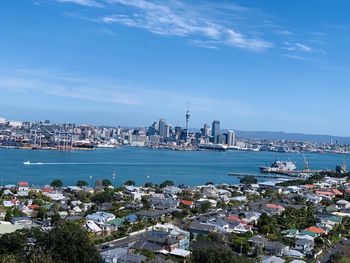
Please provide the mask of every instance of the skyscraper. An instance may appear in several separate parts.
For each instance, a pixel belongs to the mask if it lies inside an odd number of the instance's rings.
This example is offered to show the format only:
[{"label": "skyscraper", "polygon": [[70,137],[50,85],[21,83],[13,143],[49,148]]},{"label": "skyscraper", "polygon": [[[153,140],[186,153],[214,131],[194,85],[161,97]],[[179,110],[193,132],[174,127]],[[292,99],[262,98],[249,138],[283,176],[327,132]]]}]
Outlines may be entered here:
[{"label": "skyscraper", "polygon": [[202,135],[207,138],[208,137],[210,136],[210,126],[208,124],[204,124],[203,131]]},{"label": "skyscraper", "polygon": [[161,119],[159,120],[158,129],[158,133],[161,137],[165,138],[166,136],[166,123],[165,119]]},{"label": "skyscraper", "polygon": [[234,146],[235,144],[235,140],[236,140],[235,136],[235,132],[233,130],[229,130],[227,134],[227,145],[230,146]]},{"label": "skyscraper", "polygon": [[212,135],[214,142],[214,143],[218,143],[218,137],[221,133],[220,128],[220,121],[216,120],[214,120],[212,124]]}]

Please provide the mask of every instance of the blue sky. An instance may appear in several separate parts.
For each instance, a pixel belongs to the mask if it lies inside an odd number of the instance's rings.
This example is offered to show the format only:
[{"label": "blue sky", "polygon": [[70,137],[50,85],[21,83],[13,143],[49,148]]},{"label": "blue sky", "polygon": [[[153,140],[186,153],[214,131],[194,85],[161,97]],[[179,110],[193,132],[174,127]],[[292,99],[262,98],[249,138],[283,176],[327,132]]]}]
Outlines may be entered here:
[{"label": "blue sky", "polygon": [[73,121],[79,123],[137,126],[149,124],[163,116],[171,125],[184,125],[184,115],[189,100],[191,114],[190,127],[199,127],[216,119],[221,120],[223,127],[244,130],[266,130],[341,135],[350,135],[350,124],[347,120],[348,114],[350,71],[350,3],[346,0],[291,0],[282,2],[278,0],[224,1],[203,1],[89,0],[2,0],[0,12],[0,115],[9,119],[24,120],[50,119],[56,121]]}]

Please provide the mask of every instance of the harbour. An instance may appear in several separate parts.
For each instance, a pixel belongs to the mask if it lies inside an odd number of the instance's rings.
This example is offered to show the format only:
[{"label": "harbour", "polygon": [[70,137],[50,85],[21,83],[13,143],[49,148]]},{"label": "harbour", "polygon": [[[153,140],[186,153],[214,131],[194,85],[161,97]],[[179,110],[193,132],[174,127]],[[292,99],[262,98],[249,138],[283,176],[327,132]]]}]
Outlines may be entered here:
[{"label": "harbour", "polygon": [[[259,167],[276,159],[281,160],[293,160],[296,164],[299,172],[304,166],[303,154],[289,153],[227,151],[223,152],[206,150],[202,151],[179,151],[133,147],[121,147],[109,149],[97,149],[93,151],[43,151],[11,149],[0,149],[0,178],[3,184],[13,184],[19,181],[27,181],[31,184],[45,185],[54,179],[59,178],[66,184],[75,184],[77,180],[86,180],[92,186],[97,179],[106,178],[111,179],[114,185],[121,185],[128,179],[134,180],[138,185],[146,182],[159,183],[165,180],[172,180],[177,185],[183,184],[191,186],[204,184],[208,182],[236,184],[240,182],[238,176],[228,176],[229,173],[242,175],[247,174],[258,175],[258,180],[262,181],[287,177],[286,175],[270,174],[259,174]],[[305,154],[310,164],[310,171],[327,170],[334,169],[335,165],[343,163],[344,155],[323,153],[309,153]],[[23,165],[28,161],[33,165]],[[116,174],[113,179],[114,170]]]}]

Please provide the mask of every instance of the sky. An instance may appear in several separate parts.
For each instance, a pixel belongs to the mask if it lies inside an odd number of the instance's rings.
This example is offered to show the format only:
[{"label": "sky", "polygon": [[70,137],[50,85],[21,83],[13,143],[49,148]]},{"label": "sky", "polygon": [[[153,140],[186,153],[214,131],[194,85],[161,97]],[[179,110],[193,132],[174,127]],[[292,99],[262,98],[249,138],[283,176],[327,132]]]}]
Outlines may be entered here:
[{"label": "sky", "polygon": [[255,0],[209,1],[161,0],[2,0],[0,10],[0,116],[13,120],[38,120],[49,119],[56,122],[90,123],[98,125],[147,126],[164,117],[172,126],[185,125],[185,115],[188,102],[190,106],[190,127],[197,128],[216,119],[220,120],[223,128],[242,130],[262,130],[350,136],[349,108],[350,90],[350,2],[346,0]]}]

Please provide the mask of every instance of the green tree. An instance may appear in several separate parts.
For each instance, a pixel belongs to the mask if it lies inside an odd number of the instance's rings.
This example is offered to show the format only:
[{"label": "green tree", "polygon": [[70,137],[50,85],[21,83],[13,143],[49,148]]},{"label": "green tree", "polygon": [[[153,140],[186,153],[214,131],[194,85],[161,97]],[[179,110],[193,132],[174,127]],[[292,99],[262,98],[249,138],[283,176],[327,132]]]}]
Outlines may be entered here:
[{"label": "green tree", "polygon": [[241,257],[236,256],[231,249],[225,246],[219,246],[215,245],[207,248],[197,249],[196,248],[193,252],[190,259],[190,262],[195,263],[243,263],[250,262],[245,259]]},{"label": "green tree", "polygon": [[81,227],[74,224],[66,223],[66,224],[58,226],[49,232],[43,245],[49,250],[54,262],[71,263],[80,263],[78,262],[94,263],[101,262],[100,254],[95,247],[88,237],[87,231]]},{"label": "green tree", "polygon": [[170,186],[174,186],[174,185],[173,181],[169,180],[164,181],[163,183],[161,183],[159,187],[162,188],[164,188]]},{"label": "green tree", "polygon": [[150,182],[146,182],[144,186],[145,187],[149,188],[153,187],[153,184]]},{"label": "green tree", "polygon": [[114,193],[115,192],[107,190],[105,191],[96,193],[92,196],[91,200],[94,202],[98,203],[111,202],[113,201]]},{"label": "green tree", "polygon": [[76,186],[81,187],[88,186],[88,182],[87,182],[83,180],[78,180],[76,184]]},{"label": "green tree", "polygon": [[50,186],[55,187],[53,188],[58,188],[63,186],[63,182],[59,179],[57,179],[53,180],[50,184]]},{"label": "green tree", "polygon": [[108,179],[103,179],[102,182],[102,186],[104,187],[108,187],[112,185],[112,182]]},{"label": "green tree", "polygon": [[132,180],[127,180],[124,184],[124,185],[129,186],[135,186],[135,182]]},{"label": "green tree", "polygon": [[251,184],[255,184],[257,183],[257,179],[253,176],[246,176],[240,180],[241,185],[242,184],[247,184],[245,185]]}]

